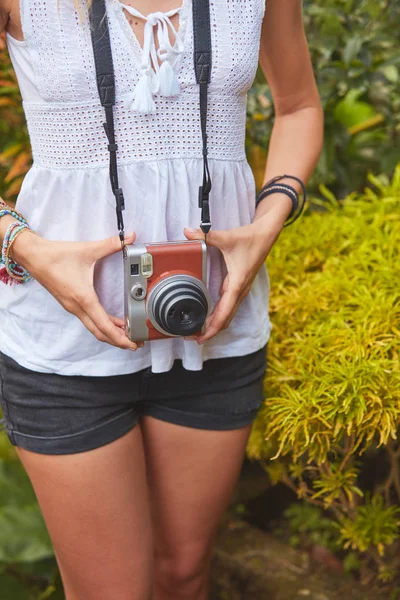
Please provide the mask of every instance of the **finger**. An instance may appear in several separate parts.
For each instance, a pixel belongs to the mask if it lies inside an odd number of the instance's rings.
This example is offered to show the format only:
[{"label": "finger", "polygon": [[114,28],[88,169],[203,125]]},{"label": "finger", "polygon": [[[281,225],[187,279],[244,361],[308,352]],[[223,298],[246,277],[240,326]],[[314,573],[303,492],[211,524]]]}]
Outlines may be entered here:
[{"label": "finger", "polygon": [[[119,236],[113,236],[103,240],[89,243],[89,252],[93,260],[95,261],[105,257],[116,253],[122,250],[121,240],[120,240]],[[135,233],[131,233],[125,234],[124,240],[125,244],[129,245],[133,243],[136,237]]]},{"label": "finger", "polygon": [[230,325],[243,301],[249,293],[250,289],[249,287],[245,287],[247,288],[243,288],[238,298],[235,306],[224,325],[224,329],[228,328]]},{"label": "finger", "polygon": [[114,316],[109,314],[110,315],[108,315],[111,321],[118,327],[125,329],[126,324],[124,319],[117,317]]},{"label": "finger", "polygon": [[223,329],[228,319],[238,303],[240,292],[237,288],[232,286],[225,292],[223,294],[217,303],[209,321],[205,334],[198,339],[198,343],[202,344],[213,337]]},{"label": "finger", "polygon": [[206,329],[210,326],[213,320],[216,313],[217,312],[218,312],[221,299],[224,295],[229,289],[229,274],[227,274],[223,281],[223,282],[220,289],[220,297],[215,306],[213,310],[208,316],[205,323]]},{"label": "finger", "polygon": [[224,329],[227,329],[230,325],[236,314],[242,302],[243,298],[241,297],[239,297],[238,301],[237,301],[235,306],[232,311],[230,315],[224,324]]},{"label": "finger", "polygon": [[[98,340],[112,345],[121,348],[120,344],[116,345],[112,340],[104,335],[87,315],[87,314],[83,312],[81,313],[75,313],[85,326]],[[135,342],[138,348],[144,346],[144,342]],[[122,321],[119,318],[109,315],[111,320],[117,319],[117,321]]]},{"label": "finger", "polygon": [[[194,340],[203,343],[203,340],[207,342],[206,337],[209,333],[211,329],[211,325],[212,323],[214,328],[214,319],[215,315],[219,313],[221,298],[217,303],[213,311],[206,320],[205,325],[206,334],[203,336],[199,337],[195,335],[191,336],[185,336],[184,339],[190,341]],[[245,296],[247,295],[245,291],[239,296],[233,309],[228,318],[220,329],[225,329],[229,326],[236,314]]]},{"label": "finger", "polygon": [[87,315],[87,314],[83,312],[75,315],[81,320],[84,325],[98,340],[103,342],[108,343],[114,346],[110,340],[105,336],[102,333],[96,326],[93,322]]},{"label": "finger", "polygon": [[[222,284],[220,291],[220,298],[216,303],[213,310],[207,317],[204,324],[205,331],[209,331],[208,330],[212,323],[216,313],[218,313],[221,300],[222,296],[224,295],[227,290],[227,283],[230,275],[227,275]],[[200,336],[189,336],[185,339],[198,341]]]},{"label": "finger", "polygon": [[94,294],[87,298],[81,308],[105,337],[108,338],[109,342],[110,343],[123,349],[137,350],[137,346],[135,343],[130,341],[125,332],[121,328],[114,324],[107,313],[101,305],[96,294]]},{"label": "finger", "polygon": [[[125,332],[126,330],[126,325],[125,320],[118,317],[116,317],[112,315],[108,315],[110,319],[116,326],[120,328]],[[140,346],[140,348],[144,347],[144,341],[135,341],[136,344],[139,349]]]},{"label": "finger", "polygon": [[[222,250],[227,247],[230,237],[230,232],[223,230],[210,230],[206,237],[207,245],[214,246]],[[205,240],[205,236],[201,229],[195,229],[184,227],[184,233],[188,240]]]}]

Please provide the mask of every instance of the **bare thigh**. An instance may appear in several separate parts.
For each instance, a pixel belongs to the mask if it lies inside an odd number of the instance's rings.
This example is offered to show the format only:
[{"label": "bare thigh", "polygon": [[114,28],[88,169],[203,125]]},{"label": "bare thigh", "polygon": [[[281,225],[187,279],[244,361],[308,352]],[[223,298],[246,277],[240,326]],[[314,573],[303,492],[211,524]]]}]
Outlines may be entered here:
[{"label": "bare thigh", "polygon": [[[156,581],[165,578],[177,582],[204,577],[218,524],[228,504],[239,475],[251,426],[229,431],[213,431],[190,428],[169,423],[150,417],[144,417],[141,424],[144,441],[151,499],[156,561]],[[164,596],[156,591],[155,598]],[[203,595],[207,597],[205,589]]]},{"label": "bare thigh", "polygon": [[62,577],[67,600],[109,600],[114,597],[120,600],[147,600],[151,599],[152,556],[151,525],[142,439],[140,428],[135,427],[125,435],[111,443],[90,451],[65,455],[50,455],[40,454],[16,447],[17,452],[32,483],[51,538]]}]

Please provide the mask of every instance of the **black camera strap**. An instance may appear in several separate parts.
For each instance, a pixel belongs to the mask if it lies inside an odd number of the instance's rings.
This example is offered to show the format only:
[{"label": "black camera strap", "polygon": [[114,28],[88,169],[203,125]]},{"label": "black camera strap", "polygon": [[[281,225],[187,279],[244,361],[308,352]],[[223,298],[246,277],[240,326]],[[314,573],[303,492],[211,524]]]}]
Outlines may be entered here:
[{"label": "black camera strap", "polygon": [[118,147],[115,141],[115,136],[113,107],[115,103],[115,79],[108,23],[106,12],[105,0],[93,0],[89,12],[90,27],[96,72],[97,85],[101,103],[104,108],[105,112],[106,121],[103,125],[108,139],[108,148],[110,161],[109,166],[110,181],[112,190],[116,201],[116,210],[118,228],[122,246],[124,242],[124,224],[122,212],[125,207],[124,198],[122,189],[118,185],[118,180],[117,157],[116,152]]},{"label": "black camera strap", "polygon": [[199,208],[201,208],[201,228],[204,234],[208,233],[211,227],[211,222],[209,202],[209,196],[211,189],[211,179],[208,165],[207,130],[206,132],[207,118],[208,87],[211,77],[211,30],[210,21],[209,0],[192,0],[193,18],[194,52],[194,64],[196,81],[199,85],[201,126],[203,149],[203,180],[202,184],[199,188]]},{"label": "black camera strap", "polygon": [[[110,161],[109,165],[110,183],[116,202],[117,223],[122,246],[124,244],[124,223],[122,213],[125,207],[123,192],[118,183],[117,154],[118,147],[115,140],[115,133],[113,108],[116,99],[114,70],[105,0],[93,0],[89,12],[89,18],[96,73],[97,86],[101,103],[104,108],[106,121],[103,125],[107,136]],[[208,163],[207,134],[206,128],[207,122],[208,86],[211,75],[211,34],[209,4],[209,0],[192,0],[193,18],[194,52],[194,64],[196,80],[199,86],[203,165],[203,181],[199,189],[199,208],[201,208],[201,222],[200,227],[205,234],[209,232],[211,226],[209,202],[209,196],[211,189],[211,181]]]}]

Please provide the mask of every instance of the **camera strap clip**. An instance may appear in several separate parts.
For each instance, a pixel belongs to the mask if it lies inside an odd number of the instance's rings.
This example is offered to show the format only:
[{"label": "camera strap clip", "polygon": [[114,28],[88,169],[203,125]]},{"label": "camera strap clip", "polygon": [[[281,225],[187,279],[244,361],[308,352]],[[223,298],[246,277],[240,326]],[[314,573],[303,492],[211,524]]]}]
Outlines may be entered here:
[{"label": "camera strap clip", "polygon": [[199,186],[199,206],[201,209],[201,222],[200,227],[203,233],[206,234],[210,231],[211,227],[210,213],[209,200],[209,193],[205,192],[203,186]]}]

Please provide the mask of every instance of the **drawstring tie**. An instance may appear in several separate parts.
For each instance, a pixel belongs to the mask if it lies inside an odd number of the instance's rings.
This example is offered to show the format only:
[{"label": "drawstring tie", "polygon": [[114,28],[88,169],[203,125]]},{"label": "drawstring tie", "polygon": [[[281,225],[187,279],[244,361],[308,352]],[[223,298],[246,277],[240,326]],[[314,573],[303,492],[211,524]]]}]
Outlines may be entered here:
[{"label": "drawstring tie", "polygon": [[[132,110],[142,113],[151,113],[156,111],[153,95],[158,92],[164,96],[174,96],[180,93],[180,86],[177,76],[172,67],[171,60],[174,54],[180,54],[183,50],[183,42],[180,35],[171,22],[169,18],[180,11],[182,7],[165,12],[155,12],[145,16],[133,7],[121,3],[128,13],[146,21],[144,29],[144,40],[139,78],[130,106]],[[175,45],[171,45],[169,37],[168,28],[170,28],[175,37]],[[156,50],[154,35],[154,29],[157,25],[158,49]],[[162,61],[160,66],[158,58]]]}]

